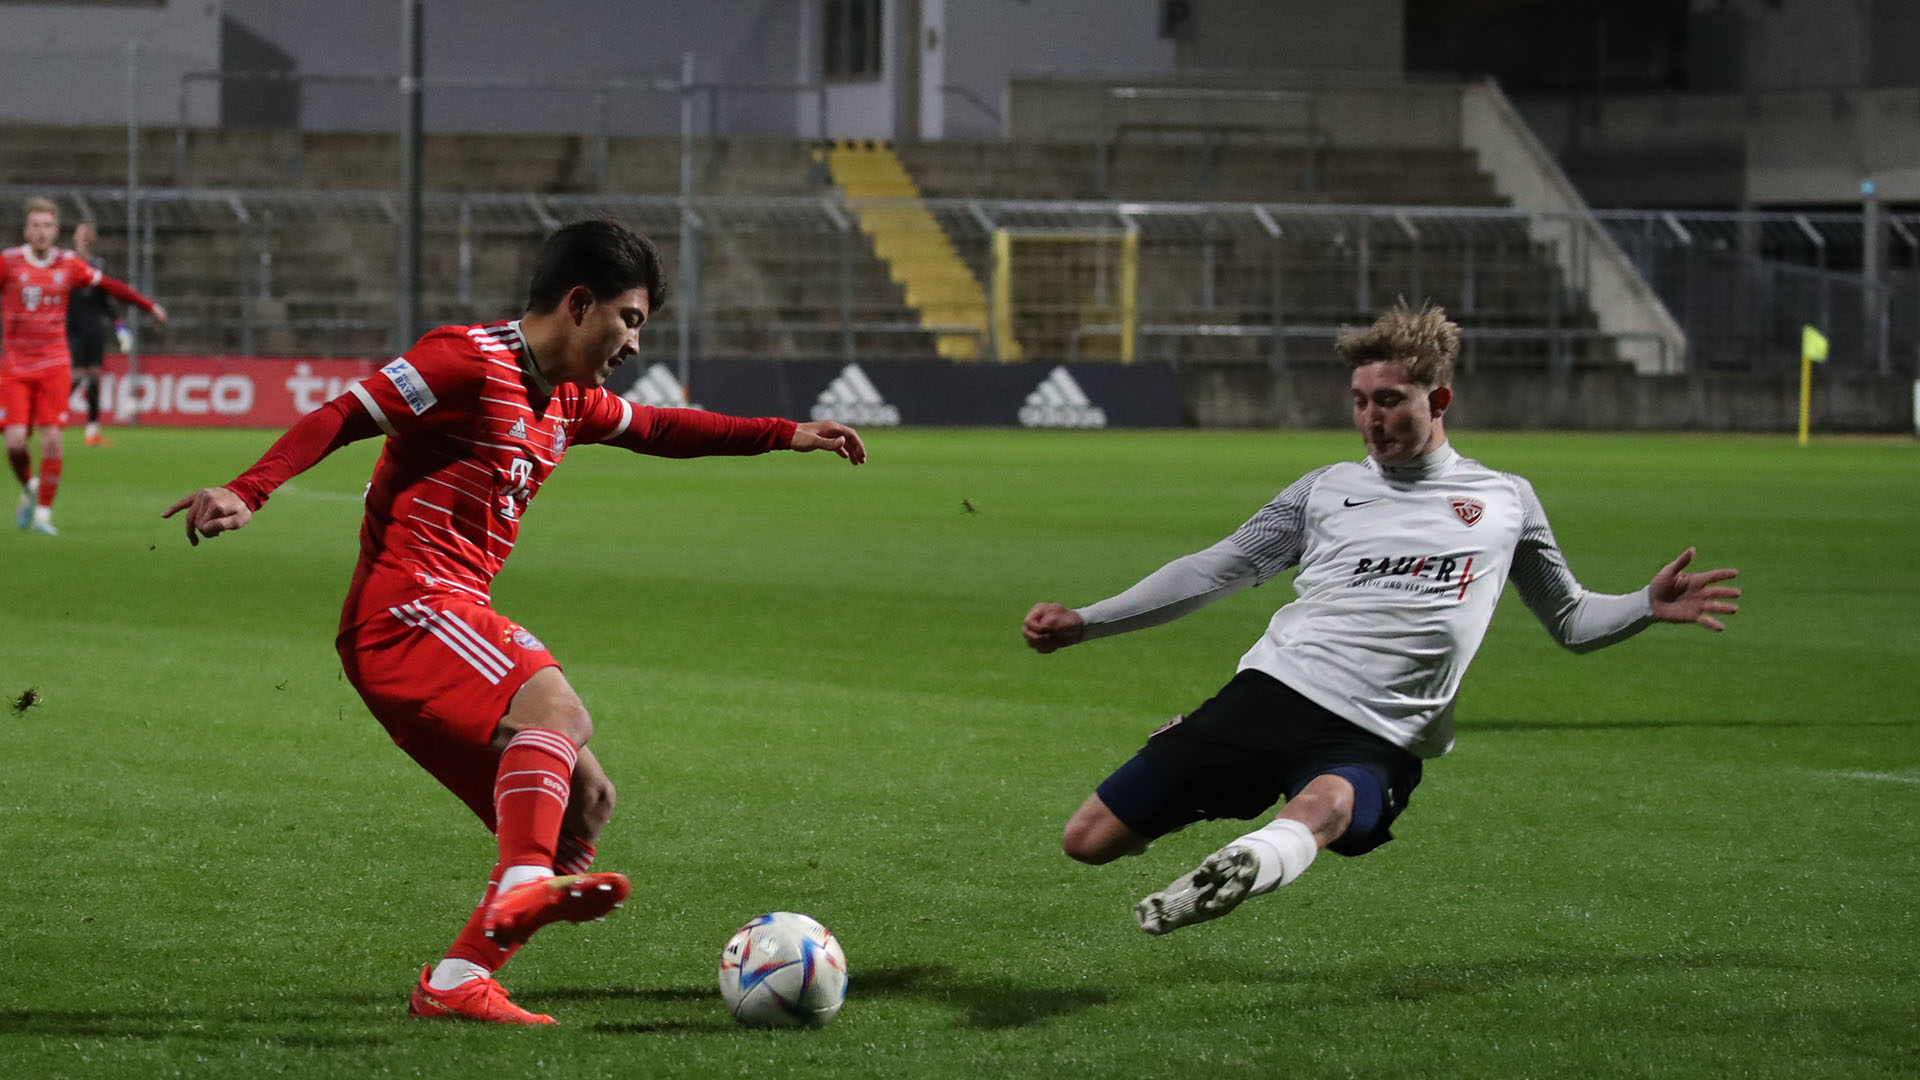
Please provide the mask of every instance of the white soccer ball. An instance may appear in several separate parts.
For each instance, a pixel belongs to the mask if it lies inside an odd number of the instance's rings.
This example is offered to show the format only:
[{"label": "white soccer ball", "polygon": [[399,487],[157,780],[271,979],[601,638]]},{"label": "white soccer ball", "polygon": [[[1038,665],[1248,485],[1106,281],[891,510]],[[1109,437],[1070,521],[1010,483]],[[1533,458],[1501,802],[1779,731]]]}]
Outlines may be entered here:
[{"label": "white soccer ball", "polygon": [[827,1024],[841,1008],[849,982],[844,952],[833,934],[823,924],[804,914],[776,912],[754,918],[733,936],[721,953],[718,973],[719,987],[731,1014],[747,1027],[813,1027]]}]

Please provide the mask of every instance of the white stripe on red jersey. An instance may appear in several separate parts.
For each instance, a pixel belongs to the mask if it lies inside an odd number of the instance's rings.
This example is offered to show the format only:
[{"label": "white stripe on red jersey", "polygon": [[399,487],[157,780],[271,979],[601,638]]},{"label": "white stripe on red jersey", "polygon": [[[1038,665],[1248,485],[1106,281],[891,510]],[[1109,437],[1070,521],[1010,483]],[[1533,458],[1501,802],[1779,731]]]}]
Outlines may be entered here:
[{"label": "white stripe on red jersey", "polygon": [[[572,444],[604,441],[633,424],[633,406],[607,391],[564,385],[543,396],[525,365],[524,341],[516,322],[468,327],[444,327],[428,334],[396,361],[351,389],[388,437],[367,495],[360,571],[342,623],[346,627],[401,600],[445,585],[482,596],[515,544],[524,510]],[[525,378],[504,378],[503,370],[525,374]],[[516,424],[525,435],[511,437]]]}]

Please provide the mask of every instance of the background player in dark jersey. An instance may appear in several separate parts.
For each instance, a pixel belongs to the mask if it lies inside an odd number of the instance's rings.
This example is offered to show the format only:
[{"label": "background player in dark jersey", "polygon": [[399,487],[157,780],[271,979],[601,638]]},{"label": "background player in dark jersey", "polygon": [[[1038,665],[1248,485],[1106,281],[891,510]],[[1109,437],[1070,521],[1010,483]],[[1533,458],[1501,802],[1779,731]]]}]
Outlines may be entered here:
[{"label": "background player in dark jersey", "polygon": [[[70,294],[67,313],[67,335],[73,375],[73,389],[84,389],[87,414],[84,442],[91,447],[112,445],[100,432],[100,394],[103,359],[109,341],[114,340],[118,315],[112,298],[99,286],[76,287]],[[98,233],[92,223],[83,221],[75,226],[72,237],[74,255],[104,275],[105,261],[92,252]]]},{"label": "background player in dark jersey", "polygon": [[1731,568],[1687,575],[1690,547],[1634,594],[1609,595],[1587,592],[1570,573],[1530,483],[1456,454],[1444,433],[1459,329],[1435,306],[1415,313],[1401,304],[1365,330],[1343,335],[1335,347],[1350,366],[1353,416],[1368,457],[1318,469],[1292,484],[1225,541],[1170,563],[1117,596],[1074,611],[1052,602],[1034,605],[1022,625],[1026,642],[1043,654],[1090,639],[1162,624],[1298,565],[1294,600],[1283,605],[1217,696],[1164,727],[1089,796],[1064,829],[1067,854],[1094,865],[1144,850],[1153,839],[1204,819],[1257,817],[1284,798],[1279,818],[1217,850],[1192,872],[1135,905],[1141,929],[1157,934],[1224,914],[1245,898],[1292,882],[1323,848],[1358,856],[1383,843],[1421,775],[1421,762],[1452,749],[1452,704],[1510,573],[1523,600],[1561,645],[1582,652],[1611,645],[1660,620],[1723,630],[1715,615],[1735,612]]},{"label": "background player in dark jersey", "polygon": [[589,713],[540,640],[492,609],[487,591],[515,541],[527,505],[570,447],[595,441],[671,457],[827,449],[858,465],[867,455],[857,432],[839,423],[736,418],[694,410],[637,407],[602,388],[612,370],[637,352],[639,330],[665,296],[659,257],[651,242],[616,222],[595,220],[569,224],[547,239],[535,263],[525,316],[509,323],[437,329],[374,375],[295,424],[256,464],[231,483],[180,499],[163,516],[184,511],[189,541],[243,527],[275,487],[342,445],[384,433],[387,439],[366,497],[361,552],[335,641],[344,672],[397,744],[460,798],[497,836],[498,859],[481,902],[438,964],[424,969],[408,1006],[412,1015],[526,1024],[553,1022],[512,1003],[493,976],[518,945],[547,922],[600,918],[627,896],[630,885],[620,874],[587,872],[597,841],[613,810],[614,788],[586,745],[595,728]]}]

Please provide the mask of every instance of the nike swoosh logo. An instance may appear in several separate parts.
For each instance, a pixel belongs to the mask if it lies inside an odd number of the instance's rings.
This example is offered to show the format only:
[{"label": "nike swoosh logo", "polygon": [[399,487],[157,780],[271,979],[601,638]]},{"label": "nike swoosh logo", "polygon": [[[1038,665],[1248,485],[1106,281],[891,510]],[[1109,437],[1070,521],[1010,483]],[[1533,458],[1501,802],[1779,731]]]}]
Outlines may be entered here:
[{"label": "nike swoosh logo", "polygon": [[1361,506],[1374,501],[1377,501],[1379,497],[1375,497],[1356,501],[1350,498],[1343,499],[1343,505],[1349,508]]}]

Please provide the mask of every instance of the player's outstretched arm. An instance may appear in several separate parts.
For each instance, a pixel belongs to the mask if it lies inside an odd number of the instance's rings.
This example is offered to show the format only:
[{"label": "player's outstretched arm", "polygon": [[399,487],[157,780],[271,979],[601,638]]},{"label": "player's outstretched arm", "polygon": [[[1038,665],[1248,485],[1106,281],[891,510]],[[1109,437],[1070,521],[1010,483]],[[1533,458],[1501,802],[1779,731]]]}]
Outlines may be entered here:
[{"label": "player's outstretched arm", "polygon": [[201,535],[210,538],[244,527],[250,520],[253,512],[237,494],[224,487],[202,489],[177,501],[162,514],[162,518],[169,518],[183,510],[187,511],[184,522],[189,543],[196,546]]},{"label": "player's outstretched arm", "polygon": [[163,519],[187,509],[185,523],[187,539],[197,546],[199,536],[212,537],[244,526],[278,486],[346,444],[381,433],[377,422],[351,390],[301,418],[279,438],[257,462],[225,486],[203,489],[176,502],[162,514]]},{"label": "player's outstretched arm", "polygon": [[1085,620],[1080,614],[1057,603],[1041,602],[1032,608],[1023,621],[1022,632],[1028,646],[1042,654],[1047,654],[1062,648],[1079,643],[1085,637]]},{"label": "player's outstretched arm", "polygon": [[102,275],[98,286],[109,295],[145,310],[154,317],[159,324],[165,325],[168,318],[165,308],[118,279]]},{"label": "player's outstretched arm", "polygon": [[1738,605],[1728,602],[1741,596],[1741,589],[1718,585],[1737,576],[1737,569],[1721,568],[1692,574],[1683,572],[1696,555],[1696,549],[1690,546],[1656,574],[1648,586],[1653,617],[1662,621],[1678,623],[1693,623],[1715,632],[1724,631],[1725,625],[1713,616],[1737,613]]},{"label": "player's outstretched arm", "polygon": [[863,442],[855,429],[839,422],[827,420],[797,424],[790,448],[796,451],[805,452],[820,449],[831,450],[854,465],[863,464],[867,458]]},{"label": "player's outstretched arm", "polygon": [[1041,603],[1032,608],[1023,622],[1023,634],[1029,646],[1044,654],[1084,641],[1154,627],[1177,619],[1260,581],[1259,568],[1232,537],[1205,549],[1172,561],[1121,593],[1074,611],[1055,603]]}]

